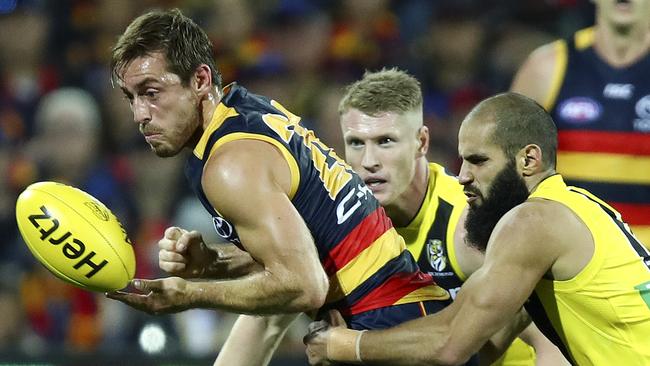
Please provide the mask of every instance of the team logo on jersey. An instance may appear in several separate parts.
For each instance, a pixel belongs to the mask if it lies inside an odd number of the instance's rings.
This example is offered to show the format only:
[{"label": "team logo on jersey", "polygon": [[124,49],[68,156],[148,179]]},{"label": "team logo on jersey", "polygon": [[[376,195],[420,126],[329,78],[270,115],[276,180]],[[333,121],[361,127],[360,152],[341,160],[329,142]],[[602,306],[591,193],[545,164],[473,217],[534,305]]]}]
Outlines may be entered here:
[{"label": "team logo on jersey", "polygon": [[559,115],[562,119],[570,123],[583,124],[592,122],[598,119],[602,113],[602,108],[598,102],[590,98],[584,97],[574,97],[569,99],[568,99],[561,103],[558,109]]},{"label": "team logo on jersey", "polygon": [[438,239],[430,239],[427,243],[427,256],[430,264],[433,269],[441,273],[446,267],[447,259],[444,252],[443,245],[442,241]]},{"label": "team logo on jersey", "polygon": [[647,95],[638,100],[635,106],[635,110],[638,118],[634,120],[634,130],[642,132],[650,132],[650,95]]}]

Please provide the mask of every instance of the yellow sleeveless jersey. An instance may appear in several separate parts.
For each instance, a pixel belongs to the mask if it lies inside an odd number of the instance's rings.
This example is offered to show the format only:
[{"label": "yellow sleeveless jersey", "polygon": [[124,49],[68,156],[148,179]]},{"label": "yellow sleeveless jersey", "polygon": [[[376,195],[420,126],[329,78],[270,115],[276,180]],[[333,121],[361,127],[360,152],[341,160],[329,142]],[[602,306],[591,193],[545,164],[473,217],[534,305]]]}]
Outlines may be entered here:
[{"label": "yellow sleeveless jersey", "polygon": [[592,233],[595,247],[593,257],[581,272],[572,279],[564,281],[540,280],[526,306],[537,326],[558,346],[569,360],[578,365],[650,365],[650,253],[631,233],[627,224],[622,221],[620,214],[604,202],[584,189],[567,186],[560,175],[553,175],[542,182],[529,198],[539,198],[560,202],[574,212]]},{"label": "yellow sleeveless jersey", "polygon": [[[408,227],[396,228],[398,232],[404,238],[408,249],[416,259],[421,270],[433,276],[437,284],[448,291],[454,299],[467,276],[459,267],[453,243],[455,231],[461,214],[466,205],[466,197],[461,186],[455,177],[447,174],[442,166],[434,163],[429,163],[429,175],[427,193],[418,213]],[[517,338],[505,354],[493,365],[515,366],[534,365],[535,356],[532,348]]]}]

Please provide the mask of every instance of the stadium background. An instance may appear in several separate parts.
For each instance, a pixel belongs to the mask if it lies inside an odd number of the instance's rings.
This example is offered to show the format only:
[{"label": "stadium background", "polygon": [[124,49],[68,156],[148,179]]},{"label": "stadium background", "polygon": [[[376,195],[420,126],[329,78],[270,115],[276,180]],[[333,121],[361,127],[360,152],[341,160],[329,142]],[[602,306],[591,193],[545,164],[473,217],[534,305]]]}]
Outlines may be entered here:
[{"label": "stadium background", "polygon": [[[425,95],[425,120],[433,136],[429,158],[457,170],[456,135],[458,124],[469,108],[485,96],[507,89],[517,67],[532,49],[555,38],[568,35],[593,22],[593,5],[587,0],[528,0],[496,1],[474,0],[351,0],[347,1],[305,0],[135,1],[127,0],[0,0],[0,171],[0,228],[3,239],[0,243],[0,363],[80,365],[139,364],[210,364],[228,332],[234,316],[220,312],[196,310],[170,316],[147,316],[118,303],[61,283],[37,264],[20,239],[13,215],[16,196],[30,183],[41,180],[61,180],[87,190],[105,202],[124,223],[136,246],[138,262],[137,277],[158,277],[156,242],[166,226],[173,224],[200,230],[215,241],[208,219],[185,185],[182,170],[183,159],[158,159],[149,150],[137,131],[120,91],[111,87],[107,64],[112,44],[130,21],[148,8],[179,7],[205,29],[214,42],[217,61],[225,83],[236,81],[251,90],[274,98],[302,117],[305,124],[338,151],[342,152],[336,107],[345,84],[359,78],[365,69],[399,66],[420,79]],[[304,319],[293,327],[272,365],[303,364]],[[48,93],[59,90],[57,98],[44,98]]]}]

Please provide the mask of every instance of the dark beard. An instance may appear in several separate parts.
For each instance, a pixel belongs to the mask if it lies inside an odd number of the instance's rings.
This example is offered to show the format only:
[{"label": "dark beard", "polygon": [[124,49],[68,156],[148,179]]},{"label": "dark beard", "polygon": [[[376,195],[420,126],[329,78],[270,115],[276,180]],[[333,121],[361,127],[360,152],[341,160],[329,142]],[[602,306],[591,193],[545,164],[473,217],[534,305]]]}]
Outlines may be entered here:
[{"label": "dark beard", "polygon": [[495,178],[492,186],[480,205],[475,207],[470,206],[465,223],[465,228],[467,232],[466,241],[467,244],[484,252],[485,251],[491,234],[498,221],[510,210],[516,206],[524,202],[529,196],[529,192],[522,177],[517,173],[514,162],[509,162]]}]

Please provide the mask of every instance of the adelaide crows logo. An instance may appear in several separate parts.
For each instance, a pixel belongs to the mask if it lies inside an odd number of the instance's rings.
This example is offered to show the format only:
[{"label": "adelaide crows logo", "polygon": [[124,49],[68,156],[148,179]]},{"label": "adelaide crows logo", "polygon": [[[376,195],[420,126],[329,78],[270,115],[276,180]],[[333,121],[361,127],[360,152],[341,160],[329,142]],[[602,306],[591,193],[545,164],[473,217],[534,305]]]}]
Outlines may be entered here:
[{"label": "adelaide crows logo", "polygon": [[443,244],[441,240],[437,239],[429,239],[427,243],[427,256],[430,264],[433,269],[439,272],[445,271],[447,260],[443,247]]}]

